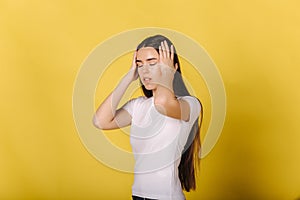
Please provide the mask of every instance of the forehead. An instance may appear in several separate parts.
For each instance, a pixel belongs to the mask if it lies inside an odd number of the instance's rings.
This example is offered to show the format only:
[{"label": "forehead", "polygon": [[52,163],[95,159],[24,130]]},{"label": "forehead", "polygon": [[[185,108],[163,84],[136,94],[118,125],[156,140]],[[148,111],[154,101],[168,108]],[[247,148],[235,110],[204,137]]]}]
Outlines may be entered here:
[{"label": "forehead", "polygon": [[146,60],[150,58],[158,58],[158,56],[159,56],[157,51],[152,47],[144,47],[140,49],[137,52],[137,60]]}]

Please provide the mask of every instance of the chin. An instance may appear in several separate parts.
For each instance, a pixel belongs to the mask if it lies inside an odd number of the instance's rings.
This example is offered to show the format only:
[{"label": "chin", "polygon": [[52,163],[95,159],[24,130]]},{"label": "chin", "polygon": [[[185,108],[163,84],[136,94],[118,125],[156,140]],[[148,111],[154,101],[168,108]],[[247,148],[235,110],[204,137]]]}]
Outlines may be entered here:
[{"label": "chin", "polygon": [[145,85],[144,83],[145,88],[148,90],[153,90],[157,87],[155,85],[149,84]]}]

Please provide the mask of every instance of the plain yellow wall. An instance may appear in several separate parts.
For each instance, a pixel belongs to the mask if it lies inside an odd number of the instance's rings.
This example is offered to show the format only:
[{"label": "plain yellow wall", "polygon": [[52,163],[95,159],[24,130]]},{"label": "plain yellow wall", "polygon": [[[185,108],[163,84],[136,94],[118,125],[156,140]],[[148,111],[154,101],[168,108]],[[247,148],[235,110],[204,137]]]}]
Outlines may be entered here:
[{"label": "plain yellow wall", "polygon": [[[222,135],[212,152],[202,160],[201,171],[197,180],[198,190],[187,195],[187,199],[282,199],[280,200],[300,198],[300,134],[299,122],[300,116],[299,70],[300,26],[299,1],[294,0],[229,1],[142,1],[36,1],[19,1],[5,0],[0,2],[0,87],[1,94],[0,115],[1,119],[0,138],[0,199],[130,199],[133,175],[116,171],[103,165],[87,152],[80,140],[74,124],[72,110],[72,94],[74,81],[82,63],[95,46],[115,34],[131,29],[153,26],[172,29],[190,36],[205,48],[218,66],[225,85],[227,98],[227,115]],[[99,103],[101,97],[95,101]]]}]

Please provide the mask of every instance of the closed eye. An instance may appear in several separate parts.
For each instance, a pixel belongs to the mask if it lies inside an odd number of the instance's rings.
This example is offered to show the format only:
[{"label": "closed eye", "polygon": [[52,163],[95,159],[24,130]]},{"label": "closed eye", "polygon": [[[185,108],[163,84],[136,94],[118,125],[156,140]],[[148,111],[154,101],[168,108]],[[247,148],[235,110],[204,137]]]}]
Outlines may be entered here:
[{"label": "closed eye", "polygon": [[139,61],[136,62],[137,67],[142,67],[143,66],[141,62]]},{"label": "closed eye", "polygon": [[151,63],[148,65],[153,66],[157,64],[158,63]]}]

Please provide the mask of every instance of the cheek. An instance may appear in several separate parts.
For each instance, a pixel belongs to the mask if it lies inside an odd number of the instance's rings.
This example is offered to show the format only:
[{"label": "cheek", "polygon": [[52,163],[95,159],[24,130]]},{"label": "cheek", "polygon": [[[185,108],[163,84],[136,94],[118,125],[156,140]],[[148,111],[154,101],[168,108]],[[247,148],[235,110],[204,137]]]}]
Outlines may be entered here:
[{"label": "cheek", "polygon": [[141,77],[141,70],[139,69],[136,71],[138,72],[138,76]]},{"label": "cheek", "polygon": [[162,73],[159,67],[156,66],[151,72],[153,76],[161,76],[162,74]]}]

